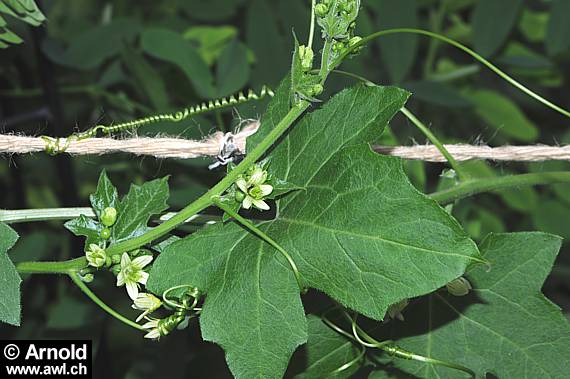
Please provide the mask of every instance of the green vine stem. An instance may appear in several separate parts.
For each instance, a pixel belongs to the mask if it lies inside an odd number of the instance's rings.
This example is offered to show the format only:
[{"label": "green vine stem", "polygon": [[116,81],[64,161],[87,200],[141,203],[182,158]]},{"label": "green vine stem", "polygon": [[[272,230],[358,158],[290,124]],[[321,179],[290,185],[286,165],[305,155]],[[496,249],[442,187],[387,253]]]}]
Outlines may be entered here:
[{"label": "green vine stem", "polygon": [[88,286],[84,283],[76,272],[70,272],[68,275],[77,287],[95,303],[101,308],[115,318],[120,321],[129,326],[141,331],[145,331],[145,329],[140,325],[134,322],[123,316],[114,310],[106,304],[91,291]]},{"label": "green vine stem", "polygon": [[189,218],[208,207],[212,205],[212,198],[220,195],[233,184],[239,175],[244,173],[250,165],[260,159],[273,144],[305,111],[309,107],[310,103],[306,101],[301,101],[291,109],[257,146],[250,151],[239,165],[208,191],[195,201],[184,208],[171,218],[160,225],[137,237],[112,245],[107,250],[107,254],[112,255],[119,254],[123,252],[133,250],[153,241],[172,230]]},{"label": "green vine stem", "polygon": [[241,216],[230,207],[223,203],[219,197],[214,197],[212,200],[215,205],[226,213],[263,240],[280,252],[290,265],[300,289],[303,293],[307,291],[304,286],[297,266],[289,253],[274,240],[255,226],[252,222]]},{"label": "green vine stem", "polygon": [[429,197],[441,204],[444,205],[460,199],[480,193],[487,192],[516,187],[522,187],[538,185],[543,185],[561,183],[570,183],[570,172],[547,172],[543,173],[532,173],[506,176],[494,178],[489,178],[470,180],[459,184],[451,188],[430,194]]},{"label": "green vine stem", "polygon": [[[79,217],[83,215],[90,218],[94,218],[95,214],[91,208],[85,207],[78,207],[76,208],[46,208],[14,210],[0,210],[0,222],[9,224],[29,222],[67,220]],[[218,216],[203,214],[197,214],[185,220],[185,223],[190,223],[203,224],[214,221],[220,221]],[[177,213],[173,212],[169,212],[160,216],[157,221],[162,222],[167,221]]]},{"label": "green vine stem", "polygon": [[315,23],[315,10],[316,0],[311,0],[311,17],[309,34],[308,38],[308,42],[307,44],[308,48],[312,48],[313,41],[314,37]]},{"label": "green vine stem", "polygon": [[16,264],[16,268],[19,273],[34,274],[76,274],[80,270],[87,266],[87,262],[84,256],[70,260],[53,262],[52,261],[36,262],[22,262]]},{"label": "green vine stem", "polygon": [[431,141],[446,159],[450,165],[455,171],[460,181],[464,181],[468,179],[467,174],[463,170],[463,169],[439,140],[417,117],[406,108],[404,106],[400,111]]},{"label": "green vine stem", "polygon": [[550,108],[570,118],[570,112],[553,103],[529,89],[519,82],[501,70],[496,66],[468,47],[460,43],[442,35],[425,30],[410,28],[395,28],[376,32],[365,37],[359,42],[347,49],[332,63],[331,67],[336,67],[352,52],[376,38],[392,34],[405,33],[422,35],[442,41],[455,47],[468,54],[506,81],[526,94]]}]

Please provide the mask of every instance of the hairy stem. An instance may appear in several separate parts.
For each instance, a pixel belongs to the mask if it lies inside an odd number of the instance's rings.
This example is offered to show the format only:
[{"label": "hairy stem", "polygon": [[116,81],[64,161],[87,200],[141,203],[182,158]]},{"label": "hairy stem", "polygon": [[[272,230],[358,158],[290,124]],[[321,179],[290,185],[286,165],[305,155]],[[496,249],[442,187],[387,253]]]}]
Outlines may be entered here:
[{"label": "hairy stem", "polygon": [[140,325],[134,322],[123,316],[114,310],[106,304],[92,292],[89,288],[80,278],[78,274],[74,272],[75,273],[69,273],[69,276],[74,283],[85,294],[96,304],[105,311],[112,316],[125,324],[138,330],[145,331],[145,329]]},{"label": "hairy stem", "polygon": [[494,178],[474,179],[461,183],[449,189],[433,193],[429,197],[443,205],[467,197],[480,193],[487,192],[516,187],[521,187],[537,185],[542,185],[560,183],[570,183],[570,172],[547,172],[543,173],[532,173],[506,176]]},{"label": "hairy stem", "polygon": [[468,177],[461,166],[457,162],[445,147],[433,133],[418,119],[406,108],[402,106],[401,112],[423,133],[437,148],[446,159],[450,165],[455,171],[460,181],[466,181]]},{"label": "hairy stem", "polygon": [[280,252],[288,262],[295,276],[297,282],[302,292],[304,292],[304,288],[299,271],[294,261],[289,253],[274,240],[255,226],[252,222],[240,215],[221,201],[220,197],[214,197],[212,200],[216,206],[224,211],[242,225]]},{"label": "hairy stem", "polygon": [[367,43],[376,38],[392,34],[407,33],[422,35],[442,41],[455,47],[468,54],[495,73],[503,79],[529,96],[565,116],[570,118],[570,112],[553,103],[529,89],[519,82],[501,70],[496,66],[468,47],[460,43],[442,35],[425,30],[410,28],[396,28],[381,31],[371,34],[363,38],[360,42],[353,45],[350,49],[346,49],[337,59],[332,65],[332,67],[338,66],[351,52],[356,50]]}]

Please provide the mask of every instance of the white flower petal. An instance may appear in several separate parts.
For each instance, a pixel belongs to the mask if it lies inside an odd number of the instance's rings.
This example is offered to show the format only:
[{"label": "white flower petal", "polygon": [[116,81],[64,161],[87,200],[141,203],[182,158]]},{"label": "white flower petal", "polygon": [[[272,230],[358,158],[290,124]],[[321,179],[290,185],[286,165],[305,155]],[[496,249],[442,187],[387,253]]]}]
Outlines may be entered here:
[{"label": "white flower petal", "polygon": [[158,325],[158,320],[151,320],[142,325],[142,328],[147,329],[152,329],[157,327]]},{"label": "white flower petal", "polygon": [[140,277],[137,281],[145,286],[149,276],[148,272],[142,271],[139,273]]},{"label": "white flower petal", "polygon": [[150,313],[148,310],[144,312],[137,317],[135,321],[137,322],[137,323],[147,315]]},{"label": "white flower petal", "polygon": [[127,280],[126,285],[127,291],[130,298],[134,300],[135,299],[137,298],[139,291],[139,290],[138,286],[136,282],[128,281]]},{"label": "white flower petal", "polygon": [[145,334],[144,338],[151,339],[158,339],[160,337],[160,333],[159,333],[158,329],[154,329],[152,330],[146,334]]},{"label": "white flower petal", "polygon": [[264,184],[259,186],[259,187],[261,190],[261,192],[262,196],[266,196],[272,193],[273,191],[273,186],[272,186],[268,184]]},{"label": "white flower petal", "polygon": [[240,190],[245,193],[247,193],[247,182],[242,178],[238,178],[235,183]]},{"label": "white flower petal", "polygon": [[120,271],[117,277],[117,282],[116,286],[118,286],[119,287],[124,285],[125,283],[125,277],[123,272],[121,271]]},{"label": "white flower petal", "polygon": [[260,210],[268,210],[270,209],[269,205],[262,200],[257,200],[253,199],[253,205]]},{"label": "white flower petal", "polygon": [[126,268],[131,262],[130,256],[125,252],[124,252],[121,257],[121,263],[120,261],[121,267],[122,269]]},{"label": "white flower petal", "polygon": [[143,255],[136,258],[132,261],[132,265],[140,269],[144,268],[146,266],[150,263],[152,262],[153,258],[151,255]]},{"label": "white flower petal", "polygon": [[253,203],[253,198],[249,196],[246,196],[242,203],[242,207],[245,209],[250,209]]}]

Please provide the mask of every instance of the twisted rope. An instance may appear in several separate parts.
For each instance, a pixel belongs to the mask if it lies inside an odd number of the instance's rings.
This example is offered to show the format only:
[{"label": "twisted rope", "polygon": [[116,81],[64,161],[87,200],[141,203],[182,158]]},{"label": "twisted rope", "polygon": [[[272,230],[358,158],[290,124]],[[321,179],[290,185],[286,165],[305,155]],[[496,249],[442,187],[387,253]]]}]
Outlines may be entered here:
[{"label": "twisted rope", "polygon": [[[173,158],[188,159],[206,156],[215,157],[220,154],[220,150],[229,137],[233,137],[233,142],[239,151],[246,152],[246,139],[257,131],[259,125],[259,121],[251,121],[242,130],[230,136],[221,132],[217,132],[200,141],[177,138],[148,138],[144,137],[123,139],[101,138],[88,138],[84,139],[68,138],[35,137],[12,135],[0,135],[0,154],[24,154],[44,151],[51,154],[55,154],[63,152],[73,155],[97,155],[124,152],[139,155],[153,156],[157,158]],[[549,146],[543,145],[491,147],[457,144],[459,145],[444,145],[457,161],[478,160],[533,162],[553,160],[570,161],[570,146]],[[395,156],[406,159],[420,160],[430,162],[445,162],[445,159],[434,145],[416,145],[414,146],[373,146],[376,152],[386,155]]]}]

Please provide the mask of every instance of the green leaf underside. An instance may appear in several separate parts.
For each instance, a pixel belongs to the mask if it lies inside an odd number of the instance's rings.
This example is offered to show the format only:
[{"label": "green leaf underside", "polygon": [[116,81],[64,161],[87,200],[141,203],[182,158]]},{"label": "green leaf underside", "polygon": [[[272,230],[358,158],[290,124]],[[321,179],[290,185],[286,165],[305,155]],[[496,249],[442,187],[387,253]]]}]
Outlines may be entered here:
[{"label": "green leaf underside", "polygon": [[[533,233],[490,234],[481,245],[483,256],[491,262],[490,272],[483,266],[475,267],[466,275],[474,289],[467,297],[454,297],[442,292],[428,296],[418,304],[411,305],[403,312],[407,320],[403,323],[392,323],[392,330],[380,330],[383,338],[395,338],[400,346],[417,353],[463,365],[475,371],[479,377],[484,377],[485,373],[491,373],[500,378],[566,378],[570,369],[570,326],[559,308],[542,295],[540,289],[551,269],[561,244],[560,237],[537,232]],[[454,378],[465,377],[454,370],[410,361],[394,360],[393,364],[396,368],[419,378]],[[390,377],[378,370],[376,378]]]},{"label": "green leaf underside", "polygon": [[[162,212],[168,208],[167,202],[169,195],[168,178],[157,179],[140,185],[132,185],[128,193],[122,200],[118,199],[117,191],[103,170],[100,176],[96,192],[89,197],[94,211],[98,217],[106,207],[117,208],[117,218],[115,223],[111,228],[111,237],[109,241],[114,243],[133,238],[142,234],[150,229],[147,225],[151,216]],[[77,236],[86,236],[86,246],[92,243],[98,243],[103,241],[100,236],[103,226],[99,221],[81,215],[80,217],[66,222],[65,227]]]},{"label": "green leaf underside", "polygon": [[21,315],[20,292],[20,287],[21,279],[14,266],[7,254],[7,252],[16,242],[19,237],[15,231],[5,224],[0,223],[0,321],[16,326],[20,326]]},{"label": "green leaf underside", "polygon": [[65,227],[77,236],[86,236],[86,246],[93,243],[97,243],[101,240],[100,233],[103,228],[101,224],[95,220],[87,217],[83,215],[75,219],[69,221],[64,224]]},{"label": "green leaf underside", "polygon": [[[307,190],[294,192],[278,202],[280,213],[276,220],[259,224],[260,229],[278,241],[293,257],[306,284],[323,291],[343,304],[375,319],[381,319],[389,305],[402,299],[428,293],[461,275],[470,261],[477,259],[478,250],[453,219],[435,203],[416,191],[405,177],[399,160],[374,154],[368,145],[379,136],[388,122],[406,101],[409,93],[396,88],[359,86],[341,92],[325,104],[322,109],[305,116],[271,154],[271,171],[278,177]],[[147,287],[158,294],[179,284],[192,284],[207,293],[201,320],[203,338],[220,344],[225,349],[230,370],[238,377],[281,377],[292,351],[306,339],[306,328],[297,285],[290,267],[273,249],[235,224],[210,226],[168,247],[154,264]],[[280,91],[263,120],[273,120],[271,110],[282,111],[284,91]]]},{"label": "green leaf underside", "polygon": [[97,187],[96,192],[90,196],[90,201],[93,209],[98,218],[102,213],[105,208],[110,207],[117,208],[119,200],[117,191],[115,187],[111,182],[107,176],[105,171],[103,171],[100,176]]},{"label": "green leaf underside", "polygon": [[[334,373],[338,368],[355,359],[360,355],[360,350],[353,342],[326,326],[320,318],[314,315],[308,315],[307,320],[308,330],[309,334],[307,344],[294,356],[303,361],[302,372],[295,376],[295,379],[309,379],[332,378],[338,379],[350,377],[357,370],[358,364],[339,373]],[[293,358],[292,365],[294,368],[297,360]]]},{"label": "green leaf underside", "polygon": [[112,229],[111,242],[117,242],[130,239],[143,234],[150,228],[146,227],[151,216],[162,212],[168,208],[167,202],[169,195],[167,177],[147,182],[140,186],[136,185],[132,185],[128,193],[117,206],[117,220]]}]

